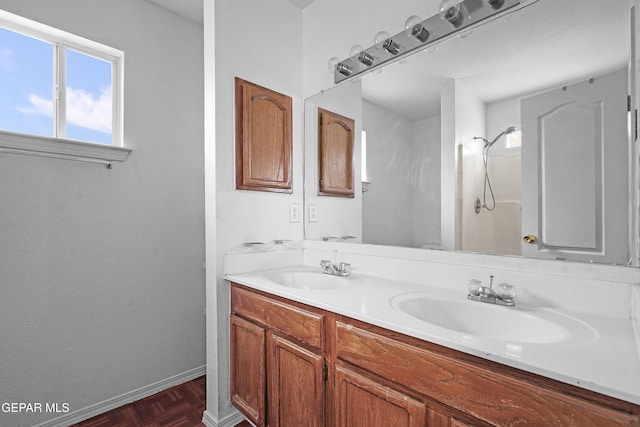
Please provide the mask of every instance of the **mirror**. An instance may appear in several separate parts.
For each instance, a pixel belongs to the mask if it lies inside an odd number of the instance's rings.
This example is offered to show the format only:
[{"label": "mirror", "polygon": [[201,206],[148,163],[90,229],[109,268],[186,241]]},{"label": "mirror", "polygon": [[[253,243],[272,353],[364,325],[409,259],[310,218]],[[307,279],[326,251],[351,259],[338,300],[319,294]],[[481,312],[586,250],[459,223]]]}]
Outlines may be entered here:
[{"label": "mirror", "polygon": [[[380,74],[373,72],[335,86],[305,100],[305,239],[338,239],[373,244],[619,264],[638,264],[629,239],[635,218],[628,218],[635,195],[630,191],[631,164],[629,130],[627,107],[631,23],[629,3],[575,0],[557,1],[541,0],[514,13],[444,42],[437,47],[413,54],[401,62],[386,65]],[[317,137],[318,107],[355,120],[354,176],[355,198],[346,199],[318,195]]]}]

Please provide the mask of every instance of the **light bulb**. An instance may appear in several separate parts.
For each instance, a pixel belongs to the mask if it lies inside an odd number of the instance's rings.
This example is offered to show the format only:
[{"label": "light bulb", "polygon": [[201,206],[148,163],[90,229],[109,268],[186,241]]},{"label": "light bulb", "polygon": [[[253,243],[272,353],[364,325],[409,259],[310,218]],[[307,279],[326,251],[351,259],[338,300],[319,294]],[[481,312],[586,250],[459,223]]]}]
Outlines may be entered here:
[{"label": "light bulb", "polygon": [[384,42],[383,47],[386,51],[393,55],[397,55],[399,53],[400,49],[400,45],[394,41],[390,38],[389,38]]},{"label": "light bulb", "polygon": [[441,18],[447,21],[457,28],[461,26],[464,20],[463,11],[463,0],[443,0],[440,5],[440,14]]},{"label": "light bulb", "polygon": [[330,58],[327,65],[328,65],[328,68],[331,73],[334,73],[336,68],[337,64],[340,63],[340,58],[336,57],[331,57],[333,58]]},{"label": "light bulb", "polygon": [[497,10],[501,8],[504,4],[504,1],[506,0],[487,0],[487,3],[495,10]]},{"label": "light bulb", "polygon": [[430,34],[428,30],[422,25],[422,18],[414,14],[405,21],[405,33],[409,36],[413,36],[422,42],[426,42],[429,38]]},{"label": "light bulb", "polygon": [[416,15],[411,15],[413,16],[408,17],[405,22],[405,32],[409,37],[411,34],[414,26],[422,23],[422,19],[420,16]]},{"label": "light bulb", "polygon": [[352,58],[354,58],[358,56],[364,49],[361,45],[355,44],[357,45],[352,46],[350,50],[349,56]]},{"label": "light bulb", "polygon": [[380,31],[375,35],[374,40],[374,44],[375,44],[377,48],[381,48],[383,44],[386,40],[390,38],[390,36],[388,32],[384,31]]}]

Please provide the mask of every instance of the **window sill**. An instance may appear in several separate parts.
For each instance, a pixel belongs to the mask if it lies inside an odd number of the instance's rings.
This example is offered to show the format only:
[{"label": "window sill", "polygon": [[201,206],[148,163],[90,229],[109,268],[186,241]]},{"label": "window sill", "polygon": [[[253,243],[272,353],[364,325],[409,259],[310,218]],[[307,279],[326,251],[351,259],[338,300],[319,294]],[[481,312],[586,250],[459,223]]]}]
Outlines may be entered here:
[{"label": "window sill", "polygon": [[122,162],[126,160],[132,150],[128,148],[71,140],[57,138],[36,136],[10,132],[0,131],[0,152],[73,160],[106,164],[110,164],[115,161]]}]

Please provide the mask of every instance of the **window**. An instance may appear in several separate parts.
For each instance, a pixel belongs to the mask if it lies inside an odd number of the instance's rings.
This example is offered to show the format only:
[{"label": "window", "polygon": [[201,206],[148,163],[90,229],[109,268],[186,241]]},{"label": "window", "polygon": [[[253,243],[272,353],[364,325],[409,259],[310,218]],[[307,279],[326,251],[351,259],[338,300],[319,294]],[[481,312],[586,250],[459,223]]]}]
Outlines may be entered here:
[{"label": "window", "polygon": [[517,148],[521,147],[521,129],[506,135],[505,147],[508,149],[511,148]]},{"label": "window", "polygon": [[131,150],[123,148],[122,115],[122,94],[123,52],[109,47],[0,10],[0,150],[78,159],[108,163],[112,160],[124,160]]}]

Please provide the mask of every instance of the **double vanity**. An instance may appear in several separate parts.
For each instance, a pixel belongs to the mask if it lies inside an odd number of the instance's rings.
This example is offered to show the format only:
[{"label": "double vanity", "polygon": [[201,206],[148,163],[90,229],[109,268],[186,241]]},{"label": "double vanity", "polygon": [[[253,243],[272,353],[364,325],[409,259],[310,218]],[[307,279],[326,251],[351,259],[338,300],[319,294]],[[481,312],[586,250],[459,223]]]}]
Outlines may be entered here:
[{"label": "double vanity", "polygon": [[[520,425],[557,426],[640,426],[640,360],[629,300],[638,296],[634,285],[597,283],[592,279],[562,278],[561,271],[554,275],[517,272],[519,266],[495,268],[451,265],[447,260],[397,259],[350,253],[348,244],[342,252],[322,250],[321,246],[269,254],[243,254],[229,258],[226,278],[231,284],[231,353],[232,401],[255,425],[418,426],[487,426]],[[489,271],[501,282],[506,279],[516,288],[515,306],[492,304],[468,298],[467,279],[480,279],[489,284]],[[337,270],[350,268],[350,274],[335,275],[319,262],[327,258]],[[566,296],[580,287],[591,295]],[[597,286],[603,286],[600,301],[592,301]],[[609,306],[618,303],[627,306],[618,312]],[[246,262],[251,256],[259,258],[257,263]],[[559,280],[568,284],[559,288]]]}]

